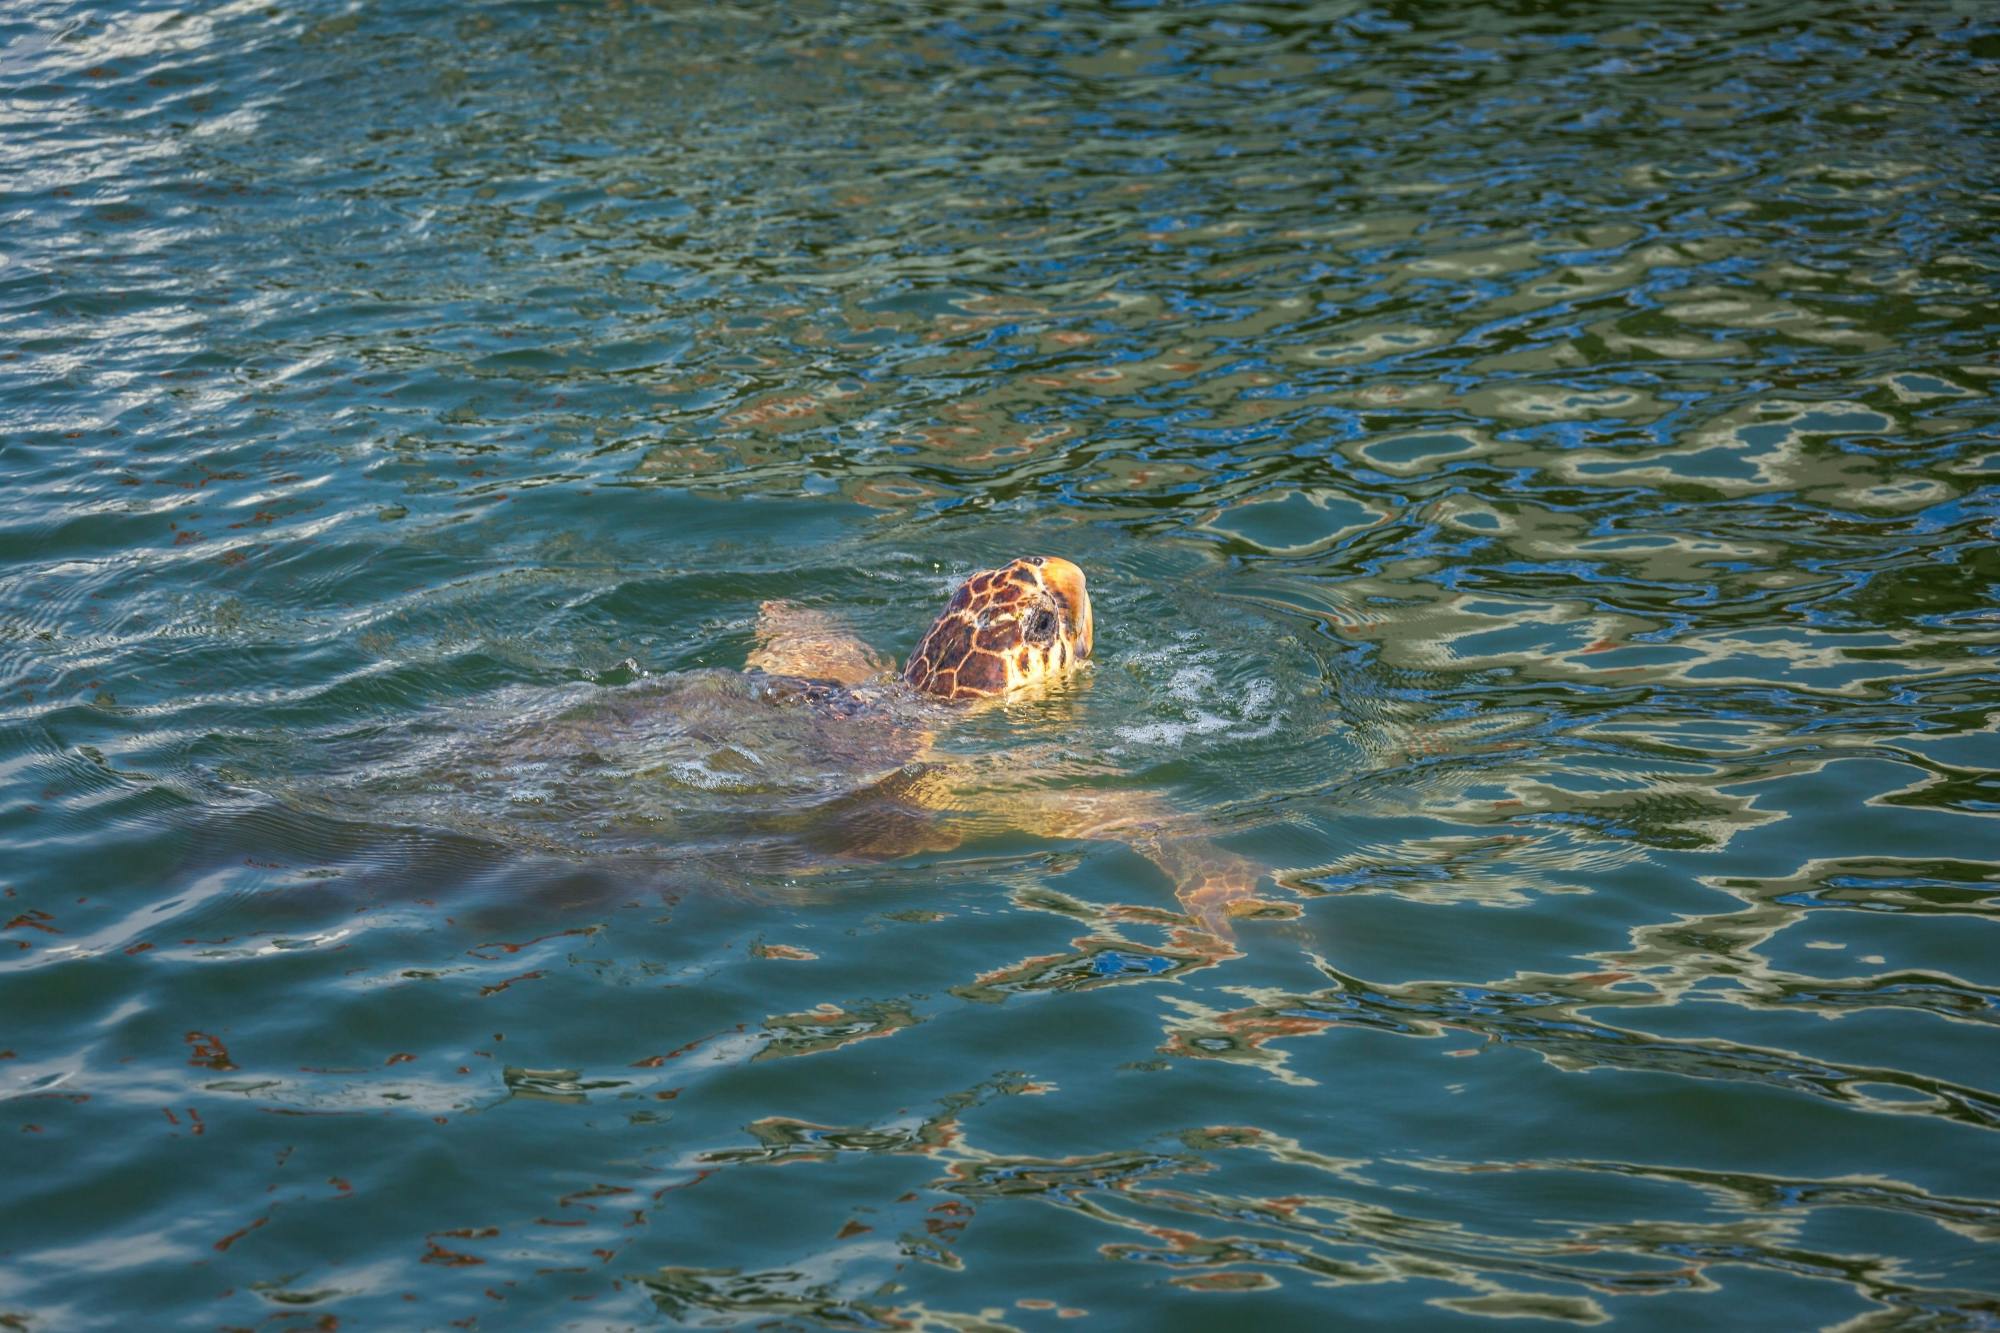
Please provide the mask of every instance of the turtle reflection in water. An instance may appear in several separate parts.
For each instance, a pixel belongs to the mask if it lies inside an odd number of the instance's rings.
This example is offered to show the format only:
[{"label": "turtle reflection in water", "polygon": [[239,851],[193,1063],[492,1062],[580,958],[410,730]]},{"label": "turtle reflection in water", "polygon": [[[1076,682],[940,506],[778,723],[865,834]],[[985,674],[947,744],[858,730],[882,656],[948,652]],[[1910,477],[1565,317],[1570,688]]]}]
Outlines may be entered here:
[{"label": "turtle reflection in water", "polygon": [[956,847],[970,832],[1008,828],[1046,837],[1119,840],[1166,871],[1184,908],[1216,934],[1250,903],[1259,874],[1253,863],[1216,847],[1152,794],[1050,783],[1066,774],[1061,758],[1016,752],[980,759],[935,751],[934,734],[983,701],[1018,698],[1060,683],[1088,662],[1093,648],[1093,613],[1082,570],[1065,559],[1031,556],[972,576],[956,589],[901,673],[827,613],[785,602],[764,602],[745,672],[705,669],[654,677],[616,688],[584,687],[558,711],[517,713],[468,751],[461,732],[442,767],[434,751],[415,787],[446,806],[501,783],[507,792],[506,837],[564,843],[582,836],[605,850],[636,835],[656,850],[668,843],[680,861],[750,874],[797,875],[849,858],[884,859]]}]

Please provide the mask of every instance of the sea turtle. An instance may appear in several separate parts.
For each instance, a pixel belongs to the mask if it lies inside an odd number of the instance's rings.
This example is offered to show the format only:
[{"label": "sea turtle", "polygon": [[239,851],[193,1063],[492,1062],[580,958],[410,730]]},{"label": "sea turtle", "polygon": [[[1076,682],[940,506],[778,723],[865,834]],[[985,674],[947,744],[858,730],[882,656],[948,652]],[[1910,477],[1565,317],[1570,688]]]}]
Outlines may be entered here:
[{"label": "sea turtle", "polygon": [[637,853],[671,862],[674,878],[803,881],[835,864],[949,850],[972,836],[1009,829],[1044,837],[1118,840],[1166,871],[1184,908],[1214,934],[1247,904],[1260,876],[1253,863],[1215,847],[1190,819],[1153,794],[1122,788],[1050,746],[1018,746],[980,754],[953,753],[934,744],[940,732],[987,701],[1017,699],[1056,687],[1089,662],[1094,646],[1093,611],[1082,570],[1066,559],[1032,555],[970,576],[958,585],[900,673],[830,613],[781,600],[762,603],[745,670],[707,668],[547,690],[514,689],[426,727],[430,742],[400,756],[372,755],[359,785],[387,813],[561,853]]}]

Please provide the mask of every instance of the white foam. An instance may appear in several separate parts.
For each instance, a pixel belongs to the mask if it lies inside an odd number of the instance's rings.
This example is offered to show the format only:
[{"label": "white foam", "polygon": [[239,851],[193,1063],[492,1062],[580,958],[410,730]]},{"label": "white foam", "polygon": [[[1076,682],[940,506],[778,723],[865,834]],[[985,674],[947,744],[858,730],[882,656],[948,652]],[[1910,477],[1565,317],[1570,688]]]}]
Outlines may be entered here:
[{"label": "white foam", "polygon": [[1191,737],[1217,736],[1232,739],[1257,739],[1274,733],[1281,719],[1273,708],[1277,690],[1271,680],[1260,678],[1251,680],[1227,703],[1217,697],[1220,692],[1213,670],[1201,664],[1179,666],[1164,686],[1165,695],[1184,706],[1188,716],[1117,727],[1118,737],[1132,745],[1179,748]]},{"label": "white foam", "polygon": [[667,771],[673,780],[680,785],[713,791],[722,790],[741,785],[742,780],[740,775],[719,772],[701,761],[691,760],[681,760],[668,765]]}]

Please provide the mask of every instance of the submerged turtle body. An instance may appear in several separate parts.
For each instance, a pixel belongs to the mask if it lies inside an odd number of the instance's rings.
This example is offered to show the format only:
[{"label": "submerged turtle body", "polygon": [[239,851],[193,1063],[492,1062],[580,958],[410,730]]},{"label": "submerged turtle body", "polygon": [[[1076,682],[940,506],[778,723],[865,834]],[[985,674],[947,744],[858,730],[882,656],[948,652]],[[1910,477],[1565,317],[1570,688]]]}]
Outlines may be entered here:
[{"label": "submerged turtle body", "polygon": [[957,588],[901,673],[827,613],[785,602],[764,603],[746,669],[678,672],[611,687],[577,684],[554,695],[514,692],[433,732],[436,742],[372,774],[368,786],[407,812],[414,805],[446,824],[560,852],[623,851],[659,857],[711,881],[807,874],[841,860],[887,858],[953,847],[975,830],[1008,827],[1054,838],[1117,838],[1172,875],[1185,903],[1210,925],[1256,882],[1254,867],[1183,831],[1187,821],[1148,793],[1055,788],[1049,770],[1016,753],[984,766],[933,750],[934,734],[977,700],[1001,698],[1059,681],[1089,661],[1095,634],[1083,573],[1067,560],[1032,556],[971,577]]},{"label": "submerged turtle body", "polygon": [[1081,571],[1067,561],[1038,556],[975,575],[957,589],[902,675],[828,612],[779,601],[763,603],[745,670],[701,669],[645,678],[620,686],[575,685],[555,693],[512,691],[463,714],[419,752],[371,773],[370,786],[447,823],[551,848],[586,847],[733,858],[749,846],[789,847],[787,874],[830,856],[892,856],[954,845],[946,810],[966,805],[951,798],[950,760],[933,755],[932,737],[976,699],[1001,697],[1065,677],[1089,658],[1091,610]]},{"label": "submerged turtle body", "polygon": [[953,845],[934,814],[912,793],[928,774],[931,738],[945,708],[889,680],[853,683],[748,670],[701,669],[648,678],[618,687],[573,687],[555,712],[535,707],[507,719],[489,741],[459,751],[450,776],[432,766],[425,779],[432,791],[444,776],[459,807],[507,802],[507,837],[549,844],[663,854],[673,861],[725,862],[739,870],[802,874],[830,857],[889,857]]},{"label": "submerged turtle body", "polygon": [[516,763],[560,761],[580,769],[602,764],[616,769],[620,781],[641,780],[695,803],[706,792],[719,807],[800,806],[863,787],[923,757],[929,738],[925,704],[884,687],[748,671],[705,669],[649,678],[622,687],[592,690],[552,718],[528,721],[513,731],[502,755]]}]

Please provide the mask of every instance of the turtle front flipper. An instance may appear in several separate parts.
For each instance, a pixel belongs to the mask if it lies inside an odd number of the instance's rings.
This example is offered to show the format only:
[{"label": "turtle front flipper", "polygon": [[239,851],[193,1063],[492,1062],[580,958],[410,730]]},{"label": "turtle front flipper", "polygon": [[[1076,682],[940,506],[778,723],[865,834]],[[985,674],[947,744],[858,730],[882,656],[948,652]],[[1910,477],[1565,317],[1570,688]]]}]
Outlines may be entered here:
[{"label": "turtle front flipper", "polygon": [[1177,810],[1157,791],[1069,790],[1020,793],[1006,807],[1015,825],[1038,836],[1122,842],[1161,869],[1174,884],[1176,900],[1198,925],[1223,941],[1233,936],[1232,919],[1246,915],[1287,914],[1284,908],[1259,896],[1258,887],[1269,873],[1252,860],[1219,845],[1208,835],[1206,821]]},{"label": "turtle front flipper", "polygon": [[747,667],[772,674],[830,681],[843,685],[857,685],[888,673],[891,664],[856,636],[832,614],[787,601],[773,600],[761,603],[756,630],[756,644],[748,658]]},{"label": "turtle front flipper", "polygon": [[1130,845],[1162,869],[1174,882],[1177,902],[1205,929],[1223,940],[1232,937],[1232,918],[1278,910],[1257,895],[1257,886],[1265,874],[1256,863],[1201,836],[1177,836],[1154,837],[1141,835],[1132,839]]}]

